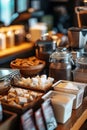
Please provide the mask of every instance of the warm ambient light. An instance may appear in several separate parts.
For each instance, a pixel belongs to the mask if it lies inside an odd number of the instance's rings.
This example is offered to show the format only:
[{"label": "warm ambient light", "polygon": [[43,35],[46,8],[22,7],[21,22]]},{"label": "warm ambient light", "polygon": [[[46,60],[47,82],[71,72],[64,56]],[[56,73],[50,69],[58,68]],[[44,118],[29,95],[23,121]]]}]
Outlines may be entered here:
[{"label": "warm ambient light", "polygon": [[87,2],[87,0],[83,0],[83,2]]}]

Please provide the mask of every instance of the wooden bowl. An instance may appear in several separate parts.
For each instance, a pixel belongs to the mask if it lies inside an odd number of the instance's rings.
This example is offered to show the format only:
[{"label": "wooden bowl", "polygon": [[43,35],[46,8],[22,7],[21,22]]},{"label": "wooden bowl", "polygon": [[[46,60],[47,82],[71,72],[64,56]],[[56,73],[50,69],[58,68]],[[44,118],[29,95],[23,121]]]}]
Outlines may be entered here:
[{"label": "wooden bowl", "polygon": [[[19,69],[21,74],[25,77],[27,77],[31,76],[29,77],[34,76],[38,74],[44,69],[45,65],[45,61],[41,60],[39,60],[36,58],[37,61],[39,61],[38,64],[33,63],[35,64],[33,65],[32,65],[27,64],[26,66],[24,61],[24,64],[18,64],[17,61],[18,63],[17,59],[12,61],[10,64],[10,67],[13,69]],[[26,60],[27,62],[26,63],[29,63],[28,57]],[[24,60],[26,59],[22,59],[22,61]],[[21,63],[21,60],[20,61]],[[31,62],[31,61],[30,60],[30,62]]]}]

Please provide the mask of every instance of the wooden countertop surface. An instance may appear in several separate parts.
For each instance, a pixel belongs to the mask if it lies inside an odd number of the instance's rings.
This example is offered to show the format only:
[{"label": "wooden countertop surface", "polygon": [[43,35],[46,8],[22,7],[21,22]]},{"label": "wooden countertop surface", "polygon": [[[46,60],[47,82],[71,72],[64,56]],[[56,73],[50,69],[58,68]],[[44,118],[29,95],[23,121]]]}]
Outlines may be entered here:
[{"label": "wooden countertop surface", "polygon": [[[70,130],[72,127],[76,122],[79,118],[79,116],[80,118],[83,113],[87,108],[87,97],[85,100],[84,98],[82,105],[77,109],[72,111],[72,115],[70,119],[64,124],[62,124],[58,123],[58,128],[55,130]],[[76,130],[77,130],[77,129],[76,128]]]},{"label": "wooden countertop surface", "polygon": [[1,50],[0,53],[0,58],[3,58],[10,55],[17,53],[24,52],[24,51],[32,49],[34,46],[34,44],[32,43],[22,43],[21,45],[13,46],[15,47],[8,48],[4,50]]}]

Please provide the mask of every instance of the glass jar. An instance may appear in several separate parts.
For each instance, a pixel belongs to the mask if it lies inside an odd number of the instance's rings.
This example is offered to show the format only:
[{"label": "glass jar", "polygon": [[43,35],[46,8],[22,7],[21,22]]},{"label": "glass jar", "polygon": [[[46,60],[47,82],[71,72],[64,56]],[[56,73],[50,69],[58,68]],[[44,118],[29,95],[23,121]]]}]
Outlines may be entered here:
[{"label": "glass jar", "polygon": [[10,30],[6,32],[6,48],[9,48],[14,46],[14,35],[13,31]]},{"label": "glass jar", "polygon": [[6,37],[3,29],[1,27],[0,32],[0,50],[2,50],[6,49]]},{"label": "glass jar", "polygon": [[74,71],[73,69],[73,79],[74,81],[87,83],[87,57],[82,57],[84,56],[77,58],[76,63],[76,67]]},{"label": "glass jar", "polygon": [[15,45],[18,45],[24,42],[24,33],[22,29],[18,29],[20,30],[16,30],[15,33]]},{"label": "glass jar", "polygon": [[23,43],[25,40],[25,30],[23,25],[12,25],[11,27],[10,25],[10,29],[14,32],[14,35],[15,45],[19,45]]},{"label": "glass jar", "polygon": [[49,76],[53,77],[55,80],[55,81],[62,80],[71,80],[71,67],[72,69],[70,59],[70,53],[66,51],[61,52],[63,51],[57,52],[57,51],[51,54],[53,55],[50,55],[50,61],[49,72]]}]

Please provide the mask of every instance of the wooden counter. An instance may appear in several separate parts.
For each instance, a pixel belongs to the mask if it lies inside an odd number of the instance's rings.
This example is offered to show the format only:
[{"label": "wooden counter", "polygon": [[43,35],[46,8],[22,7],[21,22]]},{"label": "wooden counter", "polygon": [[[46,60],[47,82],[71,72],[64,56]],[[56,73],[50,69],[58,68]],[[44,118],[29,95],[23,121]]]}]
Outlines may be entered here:
[{"label": "wooden counter", "polygon": [[[72,111],[72,115],[70,119],[64,124],[62,124],[58,123],[58,128],[55,130],[70,130],[75,123],[78,119],[79,118],[79,116],[80,118],[83,113],[87,108],[87,99],[84,99],[82,105],[77,109]],[[77,130],[76,128],[75,130]],[[84,128],[83,130],[85,130]],[[86,126],[86,128],[87,128],[87,127]]]},{"label": "wooden counter", "polygon": [[8,63],[12,60],[16,58],[27,57],[33,55],[34,55],[34,43],[22,43],[21,45],[13,46],[15,47],[4,49],[6,50],[1,50],[0,53],[0,67],[7,67],[7,64],[6,66],[7,62],[8,62]]}]

